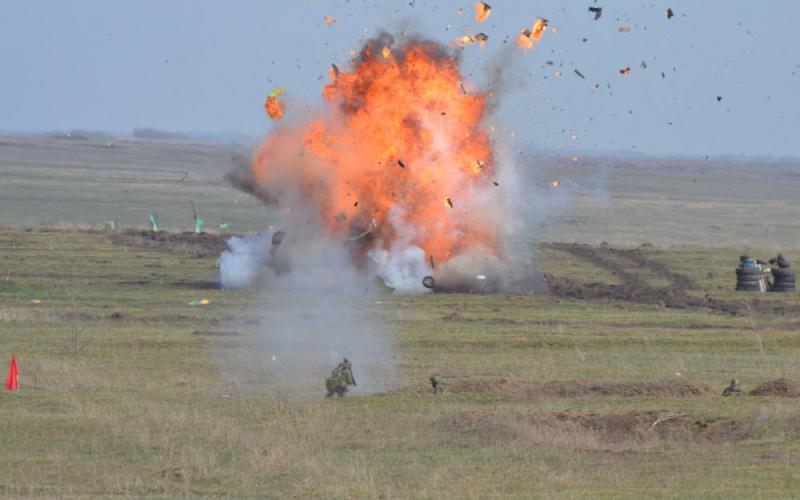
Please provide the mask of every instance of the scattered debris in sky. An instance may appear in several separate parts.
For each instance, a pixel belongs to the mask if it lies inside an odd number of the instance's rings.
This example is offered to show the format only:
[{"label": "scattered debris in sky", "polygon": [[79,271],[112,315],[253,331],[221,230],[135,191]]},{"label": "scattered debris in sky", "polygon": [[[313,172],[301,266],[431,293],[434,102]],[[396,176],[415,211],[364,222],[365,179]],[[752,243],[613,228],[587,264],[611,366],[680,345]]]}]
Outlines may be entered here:
[{"label": "scattered debris in sky", "polygon": [[517,42],[518,46],[524,49],[530,49],[540,40],[544,32],[548,29],[549,23],[546,19],[541,18],[537,18],[533,25],[532,30],[524,29],[518,37]]},{"label": "scattered debris in sky", "polygon": [[473,36],[466,35],[455,39],[455,44],[461,46],[469,45],[477,43],[482,47],[487,43],[489,38],[485,33],[479,33]]},{"label": "scattered debris in sky", "polygon": [[594,20],[597,20],[601,17],[602,13],[602,7],[591,7],[591,5],[588,9],[590,12],[594,14]]},{"label": "scattered debris in sky", "polygon": [[491,13],[491,6],[481,1],[477,1],[475,8],[475,13],[476,21],[480,23],[486,21]]}]

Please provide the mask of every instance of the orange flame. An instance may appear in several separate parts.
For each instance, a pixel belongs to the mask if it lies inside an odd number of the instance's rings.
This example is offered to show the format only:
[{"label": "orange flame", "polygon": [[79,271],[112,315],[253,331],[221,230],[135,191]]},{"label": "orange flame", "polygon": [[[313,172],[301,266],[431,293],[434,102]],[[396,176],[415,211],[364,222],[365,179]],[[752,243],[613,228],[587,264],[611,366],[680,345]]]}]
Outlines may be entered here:
[{"label": "orange flame", "polygon": [[517,42],[518,46],[524,49],[530,49],[539,41],[546,30],[548,29],[549,23],[546,19],[537,18],[533,25],[532,30],[525,29],[521,31],[521,33],[517,38]]},{"label": "orange flame", "polygon": [[275,120],[279,120],[283,118],[284,112],[284,106],[277,97],[267,96],[265,103],[265,108],[267,115],[271,118]]},{"label": "orange flame", "polygon": [[475,13],[476,21],[480,23],[486,21],[491,13],[491,6],[481,1],[477,1],[475,8]]},{"label": "orange flame", "polygon": [[327,26],[331,26],[331,25],[336,23],[336,20],[331,17],[332,16],[326,15],[324,18],[325,23]]},{"label": "orange flame", "polygon": [[401,237],[397,221],[400,216],[405,227],[414,229],[413,236],[403,235],[404,243],[418,246],[440,263],[471,250],[479,250],[485,254],[499,255],[499,239],[494,226],[472,197],[478,189],[491,189],[494,180],[493,155],[488,134],[481,124],[486,106],[484,94],[465,92],[457,59],[434,42],[414,42],[391,50],[392,57],[383,57],[384,43],[368,42],[351,72],[343,70],[329,72],[333,80],[322,90],[329,109],[325,116],[294,128],[280,128],[273,132],[255,154],[251,167],[255,178],[268,197],[280,199],[282,194],[297,191],[320,217],[330,235],[346,240],[354,235],[369,233],[369,238],[358,239],[365,251],[380,242],[388,249]]},{"label": "orange flame", "polygon": [[459,46],[463,46],[478,43],[482,47],[485,45],[489,38],[486,34],[482,33],[478,33],[477,35],[471,36],[466,35],[455,39],[454,43]]}]

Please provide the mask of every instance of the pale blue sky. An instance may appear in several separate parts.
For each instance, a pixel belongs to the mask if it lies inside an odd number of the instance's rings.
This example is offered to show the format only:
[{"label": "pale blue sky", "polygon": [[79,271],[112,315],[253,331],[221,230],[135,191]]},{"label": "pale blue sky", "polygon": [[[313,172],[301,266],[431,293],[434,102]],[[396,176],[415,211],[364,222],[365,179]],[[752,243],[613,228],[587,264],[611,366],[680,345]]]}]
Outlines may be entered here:
[{"label": "pale blue sky", "polygon": [[[462,33],[484,32],[491,37],[487,46],[464,49],[465,72],[481,85],[481,68],[500,60],[500,49],[538,16],[547,18],[559,32],[547,32],[535,51],[513,53],[514,70],[522,87],[505,95],[494,119],[517,147],[557,150],[624,150],[660,154],[724,154],[800,156],[800,35],[796,26],[800,18],[800,3],[795,0],[746,1],[734,0],[675,0],[671,1],[593,0],[490,1],[494,12],[485,24],[474,22],[474,2],[323,0],[267,1],[69,1],[3,0],[0,4],[0,45],[3,49],[0,79],[0,131],[44,131],[83,128],[128,133],[133,127],[148,126],[182,132],[231,132],[261,136],[274,125],[265,118],[262,106],[265,94],[276,85],[286,86],[289,100],[317,105],[330,63],[345,64],[349,51],[381,29],[396,33],[404,29],[447,43]],[[603,6],[603,16],[596,22],[586,8],[591,5]],[[618,69],[630,65],[631,75],[620,77]],[[322,19],[327,14],[337,19],[329,28]],[[573,72],[577,67],[587,77],[584,81]],[[668,6],[676,13],[670,21],[666,16]],[[631,33],[620,33],[619,27],[631,27]]]}]

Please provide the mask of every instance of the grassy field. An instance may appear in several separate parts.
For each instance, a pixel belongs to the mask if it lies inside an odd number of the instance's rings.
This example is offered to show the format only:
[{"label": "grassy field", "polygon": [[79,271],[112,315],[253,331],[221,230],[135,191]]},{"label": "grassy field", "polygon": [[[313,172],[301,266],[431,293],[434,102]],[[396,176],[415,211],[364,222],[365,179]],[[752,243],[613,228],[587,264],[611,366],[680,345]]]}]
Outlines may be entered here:
[{"label": "grassy field", "polygon": [[[777,294],[745,298],[732,292],[732,264],[742,249],[640,249],[637,256],[645,264],[623,275],[600,263],[628,259],[625,253],[591,246],[592,258],[577,257],[575,247],[538,247],[536,257],[544,273],[576,282],[618,283],[633,279],[657,289],[678,278],[658,272],[657,262],[692,280],[689,296],[713,298],[712,306],[671,308],[634,295],[630,300],[580,300],[558,295],[345,296],[330,300],[357,306],[387,324],[401,370],[386,391],[331,400],[323,398],[321,372],[319,397],[292,398],[269,380],[266,360],[242,357],[270,324],[256,319],[280,314],[304,298],[219,290],[208,285],[216,279],[215,256],[192,247],[145,248],[105,232],[49,231],[0,231],[0,354],[5,360],[15,351],[19,360],[21,391],[0,394],[0,494],[7,496],[125,496],[172,497],[181,495],[299,497],[507,497],[640,498],[644,496],[790,498],[800,496],[800,406],[797,399],[774,396],[719,397],[729,378],[740,377],[745,391],[776,378],[800,379],[800,315],[796,297]],[[447,385],[446,393],[434,396],[426,379],[436,372]],[[712,309],[719,302],[743,304],[737,314]],[[787,308],[781,312],[764,312],[775,305]],[[189,305],[205,297],[208,306]],[[800,258],[800,248],[786,253]]]},{"label": "grassy field", "polygon": [[[537,211],[546,216],[534,235],[538,240],[633,245],[648,243],[660,246],[684,245],[768,247],[772,249],[800,247],[796,216],[800,209],[800,165],[665,159],[619,160],[587,157],[578,161],[537,156],[516,160],[521,182],[542,188],[534,194]],[[260,231],[276,220],[275,213],[227,185],[222,176],[231,168],[232,145],[186,143],[76,140],[28,137],[0,137],[0,228],[103,228],[106,221],[114,221],[122,228],[149,228],[149,212],[157,213],[166,229],[185,231],[193,229],[191,201],[195,203],[199,216],[205,219],[208,231],[215,231],[225,221],[232,232]],[[559,190],[543,188],[554,176],[562,181]]]}]

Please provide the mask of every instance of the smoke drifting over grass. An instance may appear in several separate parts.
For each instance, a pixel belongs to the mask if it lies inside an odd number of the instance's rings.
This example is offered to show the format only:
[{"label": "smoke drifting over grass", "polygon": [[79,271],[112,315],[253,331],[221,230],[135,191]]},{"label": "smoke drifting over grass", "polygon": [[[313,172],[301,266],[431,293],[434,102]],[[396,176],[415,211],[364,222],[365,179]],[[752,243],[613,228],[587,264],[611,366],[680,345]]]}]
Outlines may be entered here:
[{"label": "smoke drifting over grass", "polygon": [[[285,373],[287,382],[296,383],[298,366],[316,372],[335,367],[338,356],[352,355],[355,369],[393,371],[391,339],[367,300],[367,310],[333,307],[332,297],[367,295],[390,291],[400,294],[431,293],[422,283],[425,276],[434,276],[436,291],[477,292],[528,292],[545,288],[532,265],[530,244],[536,227],[549,213],[536,188],[517,173],[507,155],[497,152],[486,123],[489,106],[484,92],[468,92],[460,72],[458,54],[429,40],[411,39],[397,45],[394,38],[384,35],[367,42],[351,66],[332,66],[330,83],[322,91],[328,105],[304,122],[292,117],[292,109],[248,161],[240,157],[227,177],[234,186],[279,209],[280,225],[259,235],[229,240],[230,249],[219,258],[221,282],[225,288],[252,288],[270,293],[285,292],[303,294],[303,306],[282,311],[287,317],[265,329],[264,348],[288,364],[275,363],[275,374]],[[496,72],[492,84],[495,93],[501,89],[505,73]],[[506,49],[502,61],[512,58]]]}]

